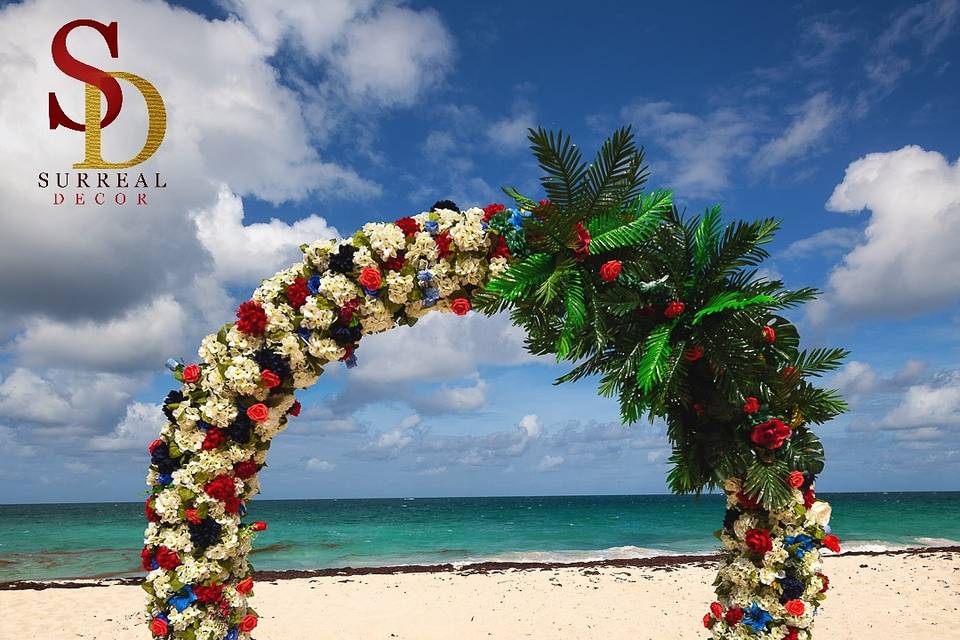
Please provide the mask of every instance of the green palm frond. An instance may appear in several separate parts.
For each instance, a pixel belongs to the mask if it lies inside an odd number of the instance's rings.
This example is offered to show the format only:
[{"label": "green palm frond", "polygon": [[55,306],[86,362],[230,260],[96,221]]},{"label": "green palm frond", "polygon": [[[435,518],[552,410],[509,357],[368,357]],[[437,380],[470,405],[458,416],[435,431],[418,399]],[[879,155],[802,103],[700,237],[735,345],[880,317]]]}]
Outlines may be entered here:
[{"label": "green palm frond", "polygon": [[541,128],[528,130],[528,137],[533,152],[545,174],[541,180],[544,190],[554,206],[560,209],[566,209],[574,205],[579,193],[582,181],[587,170],[579,150],[571,141],[570,137],[564,134],[562,130],[555,133]]},{"label": "green palm frond", "polygon": [[589,220],[599,211],[603,211],[622,202],[632,199],[639,191],[647,177],[643,150],[637,150],[632,134],[631,127],[627,126],[617,131],[604,142],[594,161],[588,168],[584,179],[583,200],[581,206],[584,219]]},{"label": "green palm frond", "polygon": [[670,340],[672,331],[677,321],[672,321],[657,326],[650,332],[645,342],[643,355],[637,368],[636,377],[638,385],[644,392],[649,393],[657,383],[663,380],[671,350]]},{"label": "green palm frond", "polygon": [[724,291],[716,295],[702,308],[695,313],[691,324],[697,325],[704,317],[724,311],[735,309],[743,309],[747,307],[754,306],[776,304],[779,300],[772,296],[764,294],[751,295],[738,291]]}]

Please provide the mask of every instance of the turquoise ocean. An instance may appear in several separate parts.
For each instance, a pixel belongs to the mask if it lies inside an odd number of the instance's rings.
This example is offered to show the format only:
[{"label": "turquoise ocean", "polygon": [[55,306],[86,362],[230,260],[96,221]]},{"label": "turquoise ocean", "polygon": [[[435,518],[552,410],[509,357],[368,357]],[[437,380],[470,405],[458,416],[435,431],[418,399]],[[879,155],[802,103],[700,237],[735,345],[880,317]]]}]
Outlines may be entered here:
[{"label": "turquoise ocean", "polygon": [[[271,570],[504,561],[535,561],[558,562],[713,552],[717,544],[711,533],[719,527],[725,510],[722,496],[639,495],[635,496],[600,496],[372,499],[253,501],[248,519],[268,521],[269,529],[259,535],[252,560],[257,569]],[[138,575],[144,521],[141,503],[0,505],[0,581],[36,579]],[[833,530],[843,538],[845,550],[889,550],[908,547],[960,545],[960,492],[928,493],[846,493],[821,495],[833,504]]]}]

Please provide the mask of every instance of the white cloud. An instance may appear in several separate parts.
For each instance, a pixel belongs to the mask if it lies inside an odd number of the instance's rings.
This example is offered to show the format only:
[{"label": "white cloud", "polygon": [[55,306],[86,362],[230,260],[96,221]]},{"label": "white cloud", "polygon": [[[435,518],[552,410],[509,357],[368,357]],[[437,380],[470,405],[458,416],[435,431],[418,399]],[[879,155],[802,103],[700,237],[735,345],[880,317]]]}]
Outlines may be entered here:
[{"label": "white cloud", "polygon": [[960,245],[960,164],[950,162],[939,153],[911,145],[893,152],[868,154],[849,165],[843,181],[834,190],[826,206],[832,211],[856,213],[868,208],[870,216],[864,235],[865,241],[852,249],[829,275],[826,296],[809,307],[812,320],[823,321],[829,309],[834,317],[837,311],[858,317],[869,315],[904,316],[919,315],[956,303],[960,296],[960,253],[955,248]]},{"label": "white cloud", "polygon": [[533,439],[537,438],[542,434],[543,428],[540,422],[539,417],[535,414],[527,414],[519,421],[519,426],[525,431],[528,438]]},{"label": "white cloud", "polygon": [[336,469],[337,465],[328,461],[314,457],[307,460],[305,467],[309,471],[325,473],[331,472]]},{"label": "white cloud", "polygon": [[620,116],[634,123],[643,136],[653,136],[670,158],[663,167],[671,177],[670,186],[683,191],[689,195],[711,195],[730,186],[731,174],[739,161],[748,156],[754,144],[756,124],[742,112],[728,108],[720,108],[701,116],[676,110],[671,103],[663,101],[636,102],[623,109]]},{"label": "white cloud", "polygon": [[901,401],[879,424],[880,428],[887,430],[929,429],[951,428],[960,426],[960,376],[954,375],[939,384],[922,384],[908,388]]},{"label": "white cloud", "polygon": [[127,407],[125,416],[110,434],[93,437],[89,443],[89,449],[103,451],[134,450],[145,450],[148,443],[152,441],[167,421],[161,410],[161,406],[157,404],[134,402]]},{"label": "white cloud", "polygon": [[107,371],[151,369],[159,371],[168,357],[182,355],[177,352],[183,345],[187,320],[185,311],[178,302],[168,295],[163,295],[141,307],[130,310],[120,317],[103,322],[88,320],[66,322],[42,317],[30,322],[25,332],[15,340],[13,348],[18,357],[29,366],[48,366],[89,368]]},{"label": "white cloud", "polygon": [[563,464],[565,460],[563,456],[547,454],[543,456],[535,467],[537,471],[547,471],[555,468]]},{"label": "white cloud", "polygon": [[395,458],[405,449],[415,441],[416,430],[422,421],[419,415],[414,414],[403,419],[394,429],[375,433],[373,438],[352,452],[356,457],[381,460]]},{"label": "white cloud", "polygon": [[329,225],[324,218],[314,215],[296,221],[290,224],[274,218],[268,223],[256,223],[244,225],[243,201],[224,184],[220,189],[217,202],[211,207],[192,213],[197,229],[197,236],[213,257],[218,279],[231,282],[257,283],[266,275],[286,267],[302,258],[299,246],[319,239],[339,237],[338,231]]},{"label": "white cloud", "polygon": [[367,101],[371,100],[384,105],[411,104],[424,92],[438,82],[449,68],[453,57],[453,41],[436,12],[429,10],[416,11],[405,7],[388,5],[365,20],[352,22],[345,27],[343,46],[335,49],[331,57],[333,73],[338,75],[350,95],[357,100]]},{"label": "white cloud", "polygon": [[845,251],[850,249],[863,239],[863,233],[858,229],[846,227],[835,227],[817,232],[812,235],[793,242],[784,250],[777,255],[785,259],[805,258],[811,256]]},{"label": "white cloud", "polygon": [[793,119],[782,134],[766,142],[758,149],[751,162],[752,169],[757,172],[768,171],[810,153],[816,145],[822,142],[830,130],[839,120],[841,113],[839,107],[833,103],[831,96],[826,92],[820,92],[810,98],[796,109]]},{"label": "white cloud", "polygon": [[510,150],[526,149],[528,142],[527,135],[528,129],[535,126],[535,114],[529,106],[524,105],[514,111],[513,115],[493,122],[487,127],[486,134],[489,140],[499,148]]}]

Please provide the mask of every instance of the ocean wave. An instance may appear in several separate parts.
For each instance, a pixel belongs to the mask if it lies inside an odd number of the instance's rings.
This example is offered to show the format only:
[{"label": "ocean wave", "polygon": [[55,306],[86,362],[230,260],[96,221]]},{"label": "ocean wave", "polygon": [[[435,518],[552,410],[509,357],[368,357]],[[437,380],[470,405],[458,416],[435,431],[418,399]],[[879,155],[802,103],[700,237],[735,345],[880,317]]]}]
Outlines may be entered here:
[{"label": "ocean wave", "polygon": [[827,550],[826,555],[842,555],[853,552],[879,552],[898,551],[928,547],[960,546],[960,541],[947,538],[927,537],[916,537],[907,542],[893,542],[881,540],[843,540],[841,554],[832,554]]},{"label": "ocean wave", "polygon": [[535,550],[508,552],[465,558],[452,563],[458,566],[487,562],[532,563],[567,563],[630,559],[640,559],[653,557],[686,555],[691,553],[704,554],[715,553],[716,549],[707,549],[695,552],[684,552],[627,545],[593,550],[562,550],[540,551]]}]

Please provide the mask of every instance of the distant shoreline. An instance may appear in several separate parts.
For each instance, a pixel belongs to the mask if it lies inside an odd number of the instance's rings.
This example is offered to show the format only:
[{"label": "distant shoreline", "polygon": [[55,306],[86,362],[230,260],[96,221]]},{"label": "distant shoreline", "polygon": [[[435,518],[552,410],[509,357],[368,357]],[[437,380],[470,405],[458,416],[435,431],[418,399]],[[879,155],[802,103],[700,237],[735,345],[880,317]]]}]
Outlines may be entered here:
[{"label": "distant shoreline", "polygon": [[[264,582],[322,577],[346,577],[370,575],[393,575],[419,573],[454,573],[462,575],[494,573],[513,570],[532,571],[551,571],[561,569],[628,568],[640,567],[668,571],[683,565],[707,567],[719,560],[719,554],[701,555],[667,555],[643,558],[617,559],[570,562],[505,562],[495,561],[464,564],[452,564],[398,565],[378,567],[349,567],[308,570],[290,570],[258,571],[254,574],[257,581]],[[73,578],[42,580],[21,580],[0,582],[0,591],[66,589],[116,586],[139,586],[143,579],[139,577],[119,577],[115,578]],[[960,546],[944,546],[940,547],[924,547],[879,551],[851,551],[836,555],[830,554],[827,558],[859,556],[922,556],[941,553],[960,553]]]}]

